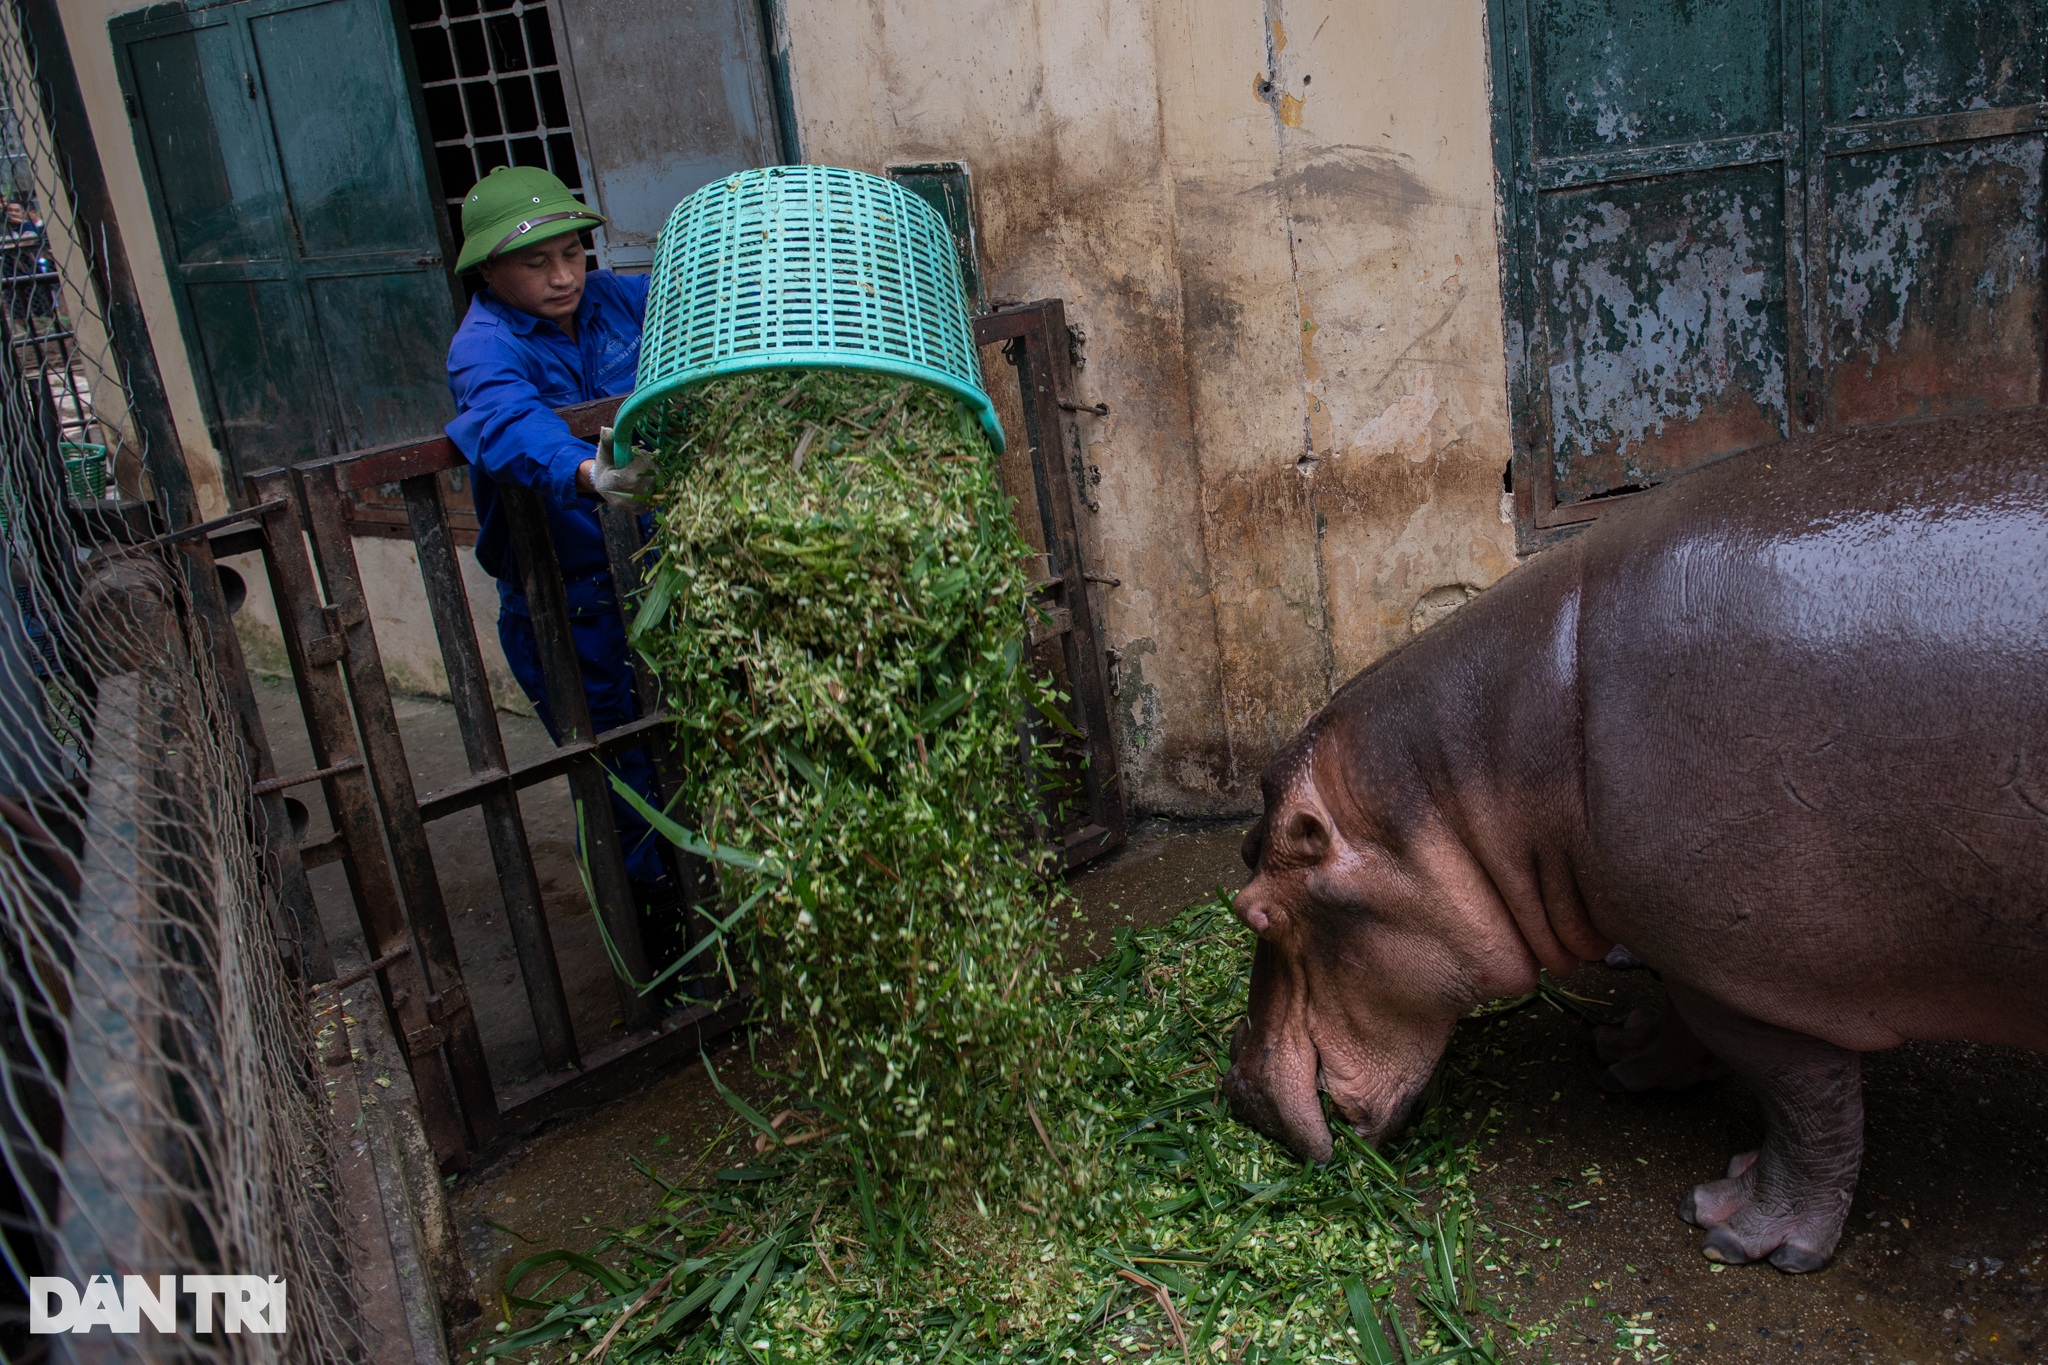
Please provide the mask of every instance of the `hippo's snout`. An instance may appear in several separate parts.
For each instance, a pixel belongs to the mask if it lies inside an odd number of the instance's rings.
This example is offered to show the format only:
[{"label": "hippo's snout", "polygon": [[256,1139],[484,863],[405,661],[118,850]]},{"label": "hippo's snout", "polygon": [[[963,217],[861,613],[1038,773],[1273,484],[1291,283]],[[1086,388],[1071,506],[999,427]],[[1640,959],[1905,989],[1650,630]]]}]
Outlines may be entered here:
[{"label": "hippo's snout", "polygon": [[[1223,1091],[1230,1108],[1241,1121],[1282,1144],[1302,1160],[1328,1162],[1334,1151],[1333,1137],[1323,1116],[1311,1062],[1307,1086],[1291,1085],[1289,1091],[1305,1091],[1276,1096],[1271,1089],[1273,1049],[1256,1044],[1249,1020],[1242,1020],[1235,1029],[1230,1044],[1231,1065],[1223,1078]],[[1283,1070],[1299,1070],[1283,1064]]]}]

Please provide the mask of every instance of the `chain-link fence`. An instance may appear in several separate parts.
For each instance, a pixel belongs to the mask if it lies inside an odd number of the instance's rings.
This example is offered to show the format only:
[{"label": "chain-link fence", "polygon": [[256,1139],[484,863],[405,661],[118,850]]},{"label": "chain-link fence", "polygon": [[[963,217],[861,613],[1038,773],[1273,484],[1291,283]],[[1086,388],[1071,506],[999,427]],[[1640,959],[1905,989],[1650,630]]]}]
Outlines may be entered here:
[{"label": "chain-link fence", "polygon": [[[109,489],[136,492],[142,457],[88,261],[94,238],[72,221],[17,8],[0,4],[0,84],[9,202],[33,207],[32,251],[18,222],[0,229],[0,783],[0,1259],[0,1356],[7,1359],[360,1360],[323,1089],[301,982],[287,973],[276,887],[267,875],[239,719],[190,593],[183,550],[155,545],[82,470],[100,447]],[[192,1277],[253,1276],[285,1285],[284,1331],[248,1284]],[[72,1328],[63,1336],[30,1331],[37,1312]]]}]

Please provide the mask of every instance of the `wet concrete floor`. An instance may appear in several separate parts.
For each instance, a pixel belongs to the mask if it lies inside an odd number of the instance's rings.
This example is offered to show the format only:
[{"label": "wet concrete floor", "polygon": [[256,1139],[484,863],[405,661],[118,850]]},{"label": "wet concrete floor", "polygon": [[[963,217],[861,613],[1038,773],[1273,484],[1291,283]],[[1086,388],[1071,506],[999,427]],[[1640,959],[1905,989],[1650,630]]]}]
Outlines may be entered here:
[{"label": "wet concrete floor", "polygon": [[[539,1073],[538,1043],[504,914],[497,876],[479,813],[469,809],[428,826],[430,845],[494,1085],[500,1092]],[[587,1054],[620,1034],[619,994],[577,869],[574,815],[565,778],[528,788],[520,797],[530,848],[580,1050]],[[468,776],[453,707],[438,700],[400,695],[393,702],[418,796],[423,798]],[[313,766],[303,721],[289,683],[259,678],[255,686],[278,773],[305,771]],[[339,863],[312,872],[311,884],[331,943],[362,949],[362,937]],[[542,756],[554,746],[537,718],[498,713],[508,759],[515,764]],[[293,793],[309,807],[309,838],[331,829],[316,787]]]},{"label": "wet concrete floor", "polygon": [[[1734,1082],[1716,1082],[1682,1095],[1611,1097],[1600,1091],[1588,1024],[1539,1005],[1481,1024],[1483,1072],[1500,1115],[1474,1186],[1501,1240],[1481,1284],[1516,1323],[1550,1328],[1511,1359],[1607,1365],[1620,1361],[2048,1362],[2048,1057],[1966,1045],[1917,1045],[1866,1058],[1867,1159],[1848,1230],[1832,1267],[1798,1278],[1764,1267],[1715,1268],[1698,1256],[1699,1235],[1675,1217],[1681,1194],[1757,1141],[1756,1107]],[[450,1192],[487,1325],[507,1266],[538,1250],[589,1245],[600,1227],[632,1221],[653,1208],[658,1189],[632,1165],[636,1157],[673,1182],[701,1157],[716,1159],[739,1134],[700,1066],[690,1066],[636,1093],[487,1154]],[[1083,915],[1068,943],[1070,962],[1103,950],[1117,924],[1153,925],[1245,876],[1236,852],[1243,827],[1154,824],[1141,827],[1128,848],[1073,883]],[[531,1073],[537,1060],[481,824],[469,814],[430,827],[437,862],[494,1075],[502,1087]],[[617,996],[574,869],[572,816],[560,782],[527,792],[524,803],[580,1040],[587,1049],[613,1034]],[[463,774],[452,709],[437,702],[399,698],[399,722],[422,794]],[[1586,967],[1566,985],[1619,1011],[1653,997],[1651,978]],[[281,772],[309,760],[288,689],[266,683],[262,695]],[[337,867],[315,873],[330,935],[357,935]],[[536,721],[501,716],[513,760],[541,752],[548,742]],[[714,1054],[727,1081],[758,1095],[741,1038]]]}]

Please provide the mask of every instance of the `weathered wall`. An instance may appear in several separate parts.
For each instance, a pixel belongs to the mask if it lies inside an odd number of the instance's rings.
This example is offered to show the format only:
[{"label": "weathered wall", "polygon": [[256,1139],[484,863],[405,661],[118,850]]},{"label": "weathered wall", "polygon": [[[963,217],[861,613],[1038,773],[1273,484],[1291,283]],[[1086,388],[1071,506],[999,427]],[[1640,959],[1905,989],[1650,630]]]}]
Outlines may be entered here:
[{"label": "weathered wall", "polygon": [[1348,674],[1513,566],[1513,536],[1499,502],[1508,442],[1482,3],[1420,8],[1377,0],[1167,0],[1108,6],[1073,0],[787,0],[798,117],[806,159],[878,169],[890,162],[962,157],[973,165],[994,295],[1011,300],[1059,294],[1089,335],[1082,397],[1109,401],[1114,417],[1084,423],[1101,511],[1083,520],[1097,566],[1123,581],[1102,597],[1109,644],[1121,652],[1120,740],[1138,806],[1172,812],[1243,810],[1255,803],[1257,769]]},{"label": "weathered wall", "polygon": [[[448,697],[447,677],[420,576],[416,552],[411,542],[381,537],[359,537],[354,542],[364,592],[385,671],[394,690],[421,695]],[[251,668],[263,674],[290,675],[276,609],[260,554],[251,553],[221,561],[243,576],[249,599],[236,618],[237,633]],[[532,708],[513,677],[497,638],[498,592],[494,582],[467,552],[458,555],[488,683],[500,708],[520,714],[532,714]]]},{"label": "weathered wall", "polygon": [[1122,580],[1096,589],[1110,642],[1121,651],[1118,706],[1127,790],[1146,809],[1193,813],[1233,801],[1237,776],[1222,715],[1207,547],[1200,535],[1202,474],[1187,392],[1172,180],[1165,172],[1151,19],[1144,5],[991,0],[788,0],[794,89],[805,159],[877,170],[892,162],[966,158],[980,205],[990,297],[1010,302],[1058,295],[1087,337],[1078,398],[1110,404],[1109,419],[1080,418],[1087,462],[1100,470],[1099,513],[1081,512],[1093,566]]}]

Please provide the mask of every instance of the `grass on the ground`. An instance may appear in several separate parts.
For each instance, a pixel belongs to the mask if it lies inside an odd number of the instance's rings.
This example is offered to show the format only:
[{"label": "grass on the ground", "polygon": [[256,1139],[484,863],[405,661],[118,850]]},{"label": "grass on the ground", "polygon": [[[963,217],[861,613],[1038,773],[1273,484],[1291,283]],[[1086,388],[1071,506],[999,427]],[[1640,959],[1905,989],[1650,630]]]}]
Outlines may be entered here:
[{"label": "grass on the ground", "polygon": [[[1335,1160],[1309,1167],[1232,1118],[1218,1093],[1230,1029],[1242,1011],[1251,944],[1221,894],[1157,930],[1121,934],[1105,960],[1061,980],[1048,1041],[1079,1058],[1119,1175],[1107,1210],[1084,1223],[1056,1223],[1029,1207],[987,1207],[970,1191],[878,1187],[828,1113],[796,1102],[758,1111],[723,1086],[735,1118],[678,1181],[641,1168],[664,1191],[656,1214],[581,1251],[551,1250],[514,1265],[497,1304],[505,1320],[475,1354],[518,1362],[782,1362],[1339,1361],[1378,1365],[1494,1361],[1519,1334],[1477,1287],[1498,1235],[1477,1212],[1468,1182],[1493,1116],[1473,1078],[1469,1030],[1462,1030],[1412,1125],[1379,1153],[1341,1134]],[[1048,1114],[1049,1150],[1073,1126]]]}]

